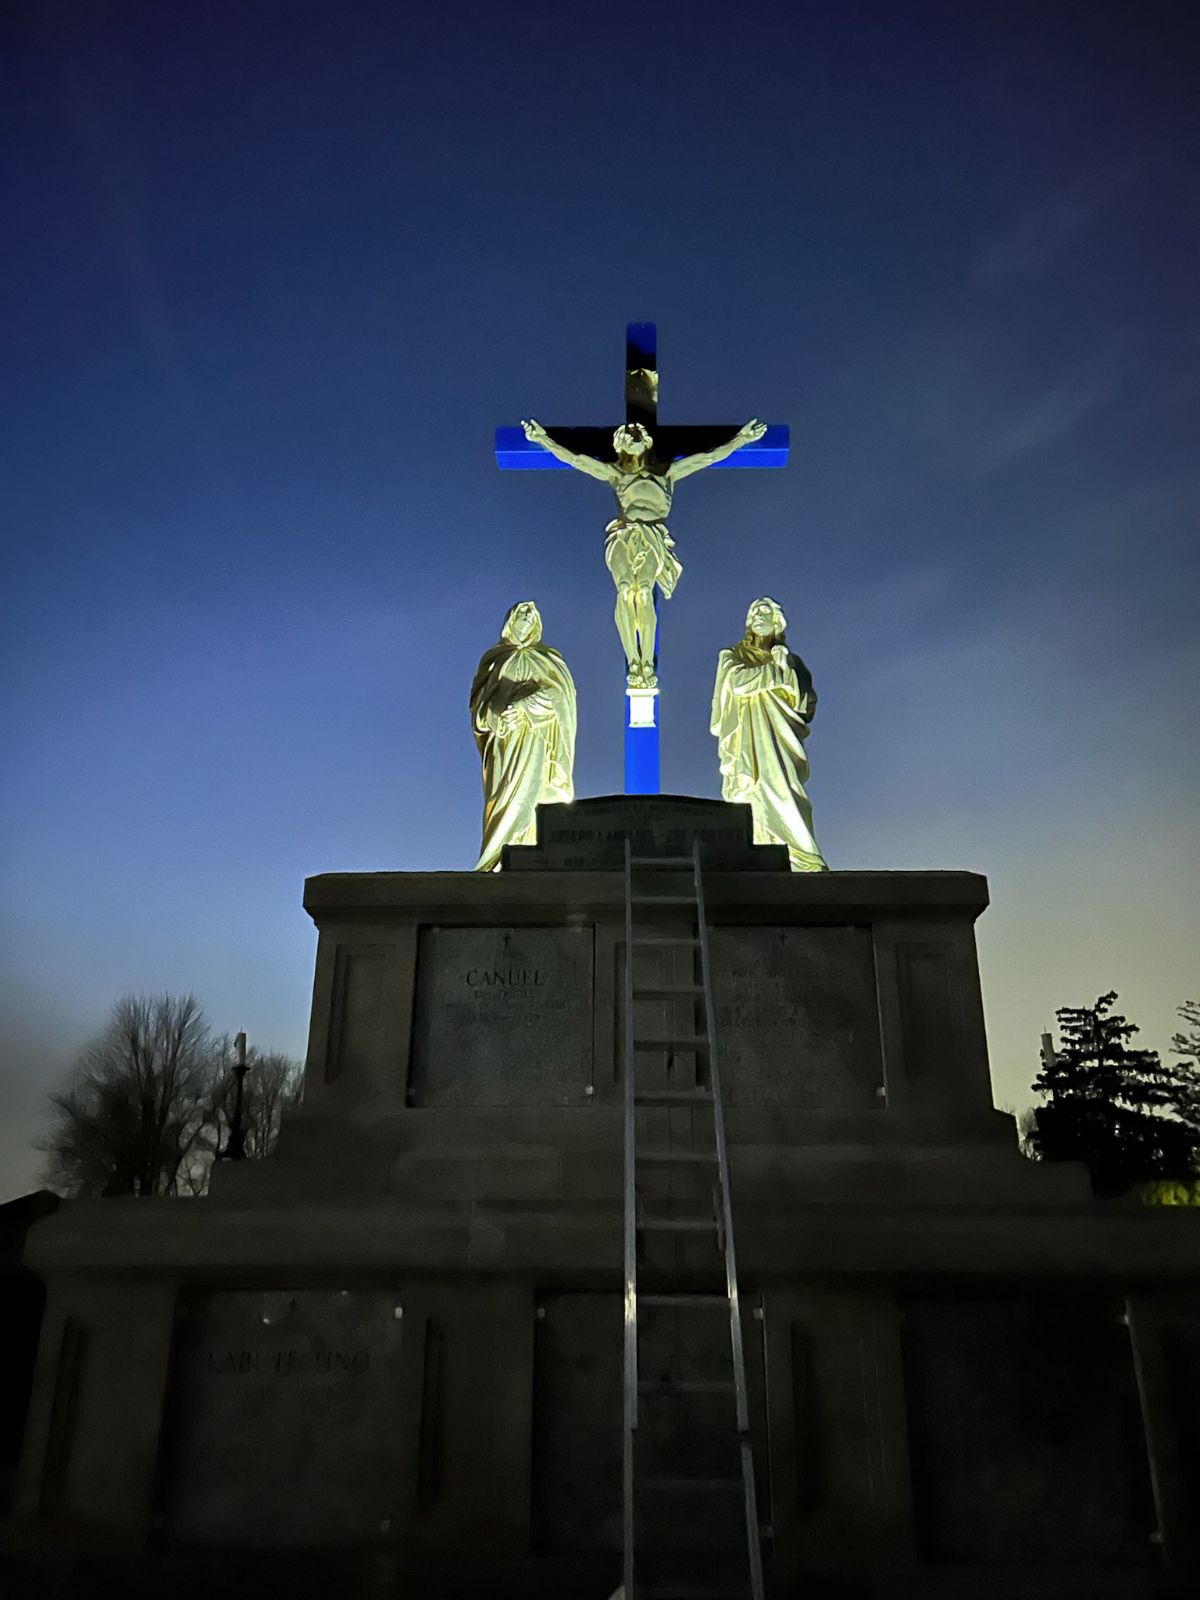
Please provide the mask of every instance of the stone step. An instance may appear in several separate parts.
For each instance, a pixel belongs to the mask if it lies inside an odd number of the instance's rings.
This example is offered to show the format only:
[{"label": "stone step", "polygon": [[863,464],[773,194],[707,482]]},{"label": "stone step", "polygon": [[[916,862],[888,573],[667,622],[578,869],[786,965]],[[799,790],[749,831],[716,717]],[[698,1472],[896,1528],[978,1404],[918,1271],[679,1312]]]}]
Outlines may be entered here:
[{"label": "stone step", "polygon": [[[768,1210],[776,1213],[817,1203],[855,1205],[892,1203],[938,1207],[964,1204],[1027,1206],[1091,1200],[1085,1173],[1071,1165],[1029,1163],[1014,1149],[927,1145],[845,1143],[788,1148],[729,1140],[730,1181],[736,1212],[758,1216]],[[569,1200],[606,1199],[620,1195],[624,1146],[619,1125],[611,1118],[607,1125],[593,1124],[593,1138],[558,1145],[505,1140],[490,1144],[439,1144],[402,1149],[385,1159],[377,1150],[355,1162],[353,1148],[316,1157],[304,1176],[306,1198],[321,1195],[333,1180],[416,1204],[467,1203],[474,1198]],[[220,1171],[213,1198],[232,1201],[243,1196],[270,1203],[277,1188],[280,1201],[299,1181],[288,1166],[257,1167],[245,1162],[244,1170]],[[683,1177],[715,1166],[715,1151],[649,1148],[643,1136],[637,1153],[642,1171]],[[646,1113],[712,1106],[707,1090],[646,1089],[635,1094],[635,1104]]]},{"label": "stone step", "polygon": [[478,1203],[473,1207],[467,1258],[469,1267],[493,1270],[551,1269],[594,1270],[619,1275],[622,1257],[622,1213],[619,1200],[608,1203],[577,1203],[568,1209],[558,1206]]},{"label": "stone step", "polygon": [[396,1156],[390,1167],[388,1192],[405,1199],[456,1198],[466,1201],[476,1198],[558,1198],[561,1194],[562,1155],[554,1147],[499,1145],[491,1147],[408,1151]]}]

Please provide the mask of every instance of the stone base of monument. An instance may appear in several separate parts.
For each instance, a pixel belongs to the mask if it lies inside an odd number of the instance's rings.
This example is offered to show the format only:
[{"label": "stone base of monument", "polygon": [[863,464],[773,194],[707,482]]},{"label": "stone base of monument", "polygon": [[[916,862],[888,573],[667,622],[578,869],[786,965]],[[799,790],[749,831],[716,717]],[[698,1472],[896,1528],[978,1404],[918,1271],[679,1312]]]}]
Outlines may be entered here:
[{"label": "stone base of monument", "polygon": [[[623,838],[687,866],[694,837],[702,842],[765,1557],[775,1595],[1153,1596],[1189,1592],[1197,1563],[1195,1446],[1200,1395],[1200,1219],[1093,1199],[1081,1168],[1030,1164],[1018,1152],[1011,1120],[992,1109],[973,925],[988,901],[984,879],[966,872],[790,874],[782,850],[752,846],[744,808],[674,797],[629,797],[543,809],[538,846],[509,850],[503,872],[337,874],[310,879],[304,900],[320,931],[304,1098],[270,1160],[221,1166],[206,1201],[68,1203],[33,1229],[26,1257],[49,1290],[18,1508],[3,1559],[37,1592],[90,1592],[80,1575],[102,1559],[125,1593],[409,1595],[610,1595],[620,1577]],[[645,1426],[692,1473],[718,1473],[729,1435],[724,1396],[673,1393],[671,1368],[685,1346],[693,1373],[721,1354],[673,1316],[647,1332]],[[654,1542],[717,1577],[738,1548],[737,1506],[674,1499],[645,1516]],[[720,1262],[696,1243],[650,1259],[663,1284],[709,1286]],[[684,1053],[644,1060],[645,1083],[694,1085],[704,1063]],[[690,1145],[696,1109],[643,1110],[657,1142]],[[639,1001],[654,1030],[694,1032],[693,1000]],[[660,1198],[683,1213],[708,1205],[703,1185],[674,1175]],[[693,981],[690,951],[663,950],[663,986]]]}]

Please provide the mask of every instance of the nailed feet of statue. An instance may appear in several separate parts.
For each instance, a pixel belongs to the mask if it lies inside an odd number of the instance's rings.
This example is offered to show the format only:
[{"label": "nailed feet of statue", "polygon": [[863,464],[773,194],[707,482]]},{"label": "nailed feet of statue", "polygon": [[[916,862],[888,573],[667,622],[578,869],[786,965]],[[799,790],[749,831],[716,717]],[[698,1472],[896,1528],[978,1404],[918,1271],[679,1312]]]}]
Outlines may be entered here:
[{"label": "nailed feet of statue", "polygon": [[658,682],[657,677],[652,668],[637,663],[627,666],[627,686],[632,689],[652,689],[657,687]]}]

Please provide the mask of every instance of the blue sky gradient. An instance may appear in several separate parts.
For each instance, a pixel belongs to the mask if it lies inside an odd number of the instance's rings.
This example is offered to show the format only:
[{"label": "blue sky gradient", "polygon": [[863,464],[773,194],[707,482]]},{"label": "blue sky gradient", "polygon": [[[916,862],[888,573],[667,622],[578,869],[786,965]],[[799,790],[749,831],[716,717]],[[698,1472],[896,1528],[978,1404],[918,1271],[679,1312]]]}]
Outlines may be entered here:
[{"label": "blue sky gradient", "polygon": [[777,595],[821,697],[810,749],[817,836],[834,867],[975,869],[989,874],[994,902],[978,927],[997,1099],[1020,1101],[1054,1010],[1114,987],[1149,1045],[1165,1048],[1178,1002],[1199,994],[1196,799],[1200,211],[1195,19],[1180,5],[645,5],[607,20],[595,7],[179,4],[15,5],[0,24],[3,252],[3,711],[0,1199],[31,1186],[39,1160],[29,1149],[46,1091],[126,991],[195,989],[217,1027],[302,1055],[316,939],[299,903],[304,875],[326,870],[469,868],[476,855],[481,791],[465,705],[473,668],[513,600],[534,596],[579,685],[578,794],[621,787],[621,667],[602,556],[605,491],[575,474],[499,474],[489,453],[493,426],[532,413],[548,424],[618,420],[625,321],[658,320],[663,421],[789,421],[794,449],[786,472],[708,474],[681,486],[672,523],[686,572],[663,618],[663,788],[719,794],[707,713],[717,649],[736,639],[750,598]]}]

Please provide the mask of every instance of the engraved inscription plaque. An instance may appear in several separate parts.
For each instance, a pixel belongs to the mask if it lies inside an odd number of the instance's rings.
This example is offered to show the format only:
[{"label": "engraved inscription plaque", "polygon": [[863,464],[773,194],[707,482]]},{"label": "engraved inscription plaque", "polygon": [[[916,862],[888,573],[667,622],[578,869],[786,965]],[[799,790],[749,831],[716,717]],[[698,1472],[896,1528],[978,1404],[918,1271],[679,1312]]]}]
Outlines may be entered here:
[{"label": "engraved inscription plaque", "polygon": [[593,1039],[593,934],[591,928],[425,928],[420,937],[410,1101],[419,1106],[446,1105],[524,1106],[583,1104],[591,1078]]},{"label": "engraved inscription plaque", "polygon": [[866,928],[840,926],[712,928],[710,938],[722,1092],[727,1105],[773,1105],[836,1110],[879,1108],[883,1102],[876,1092],[883,1081],[871,934]]},{"label": "engraved inscription plaque", "polygon": [[385,1291],[201,1291],[182,1298],[173,1356],[160,1481],[160,1509],[164,1537],[175,1543],[267,1548],[360,1546],[384,1542],[403,1495],[403,1475],[415,1433],[401,1414],[399,1361],[403,1321],[397,1297]]}]

